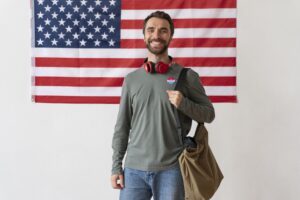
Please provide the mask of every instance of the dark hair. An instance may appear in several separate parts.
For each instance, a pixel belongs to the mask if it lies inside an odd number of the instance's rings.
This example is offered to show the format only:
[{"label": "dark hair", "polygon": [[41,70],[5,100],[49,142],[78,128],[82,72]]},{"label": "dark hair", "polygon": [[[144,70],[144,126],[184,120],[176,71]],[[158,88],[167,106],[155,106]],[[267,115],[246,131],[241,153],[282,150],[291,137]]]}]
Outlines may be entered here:
[{"label": "dark hair", "polygon": [[144,21],[143,34],[145,34],[145,31],[146,25],[149,19],[154,17],[167,20],[169,23],[171,32],[171,36],[173,36],[174,32],[174,24],[169,14],[166,13],[162,11],[156,11],[152,13],[145,18]]}]

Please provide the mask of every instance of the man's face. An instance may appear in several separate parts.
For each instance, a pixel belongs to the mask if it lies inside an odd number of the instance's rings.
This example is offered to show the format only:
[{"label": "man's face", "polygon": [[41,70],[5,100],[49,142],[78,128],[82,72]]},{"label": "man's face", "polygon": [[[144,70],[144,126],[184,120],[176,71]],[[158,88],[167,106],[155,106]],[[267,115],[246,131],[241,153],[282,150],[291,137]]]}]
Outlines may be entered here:
[{"label": "man's face", "polygon": [[170,26],[167,20],[154,17],[153,17],[148,20],[148,21],[145,28],[144,40],[147,47],[149,51],[155,55],[160,55],[166,52],[167,49],[172,38],[171,33]]}]

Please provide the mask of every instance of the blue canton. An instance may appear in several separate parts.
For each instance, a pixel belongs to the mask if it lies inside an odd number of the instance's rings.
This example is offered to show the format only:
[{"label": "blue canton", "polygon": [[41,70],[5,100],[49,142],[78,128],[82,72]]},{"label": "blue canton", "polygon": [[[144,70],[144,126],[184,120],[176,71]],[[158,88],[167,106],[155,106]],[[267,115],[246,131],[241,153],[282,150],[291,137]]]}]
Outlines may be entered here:
[{"label": "blue canton", "polygon": [[120,48],[120,14],[121,16],[120,0],[34,0],[34,17],[35,39],[35,47],[50,48]]}]

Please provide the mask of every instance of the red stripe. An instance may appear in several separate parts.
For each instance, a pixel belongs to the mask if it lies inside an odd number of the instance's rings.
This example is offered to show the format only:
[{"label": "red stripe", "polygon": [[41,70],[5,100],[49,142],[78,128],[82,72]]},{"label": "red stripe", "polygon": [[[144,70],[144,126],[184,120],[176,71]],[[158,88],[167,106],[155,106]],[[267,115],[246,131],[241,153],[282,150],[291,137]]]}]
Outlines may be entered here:
[{"label": "red stripe", "polygon": [[[35,85],[38,86],[63,86],[84,87],[118,87],[122,86],[122,85],[124,78],[110,78],[104,77],[106,78],[98,77],[100,78],[82,77],[35,77]],[[236,77],[200,77],[201,81],[204,86],[236,86]]]},{"label": "red stripe", "polygon": [[237,96],[209,96],[210,100],[214,103],[225,103],[223,102],[231,103],[235,103],[239,102],[237,100]]},{"label": "red stripe", "polygon": [[[175,28],[175,32],[176,32],[176,28],[236,28],[236,19],[234,18],[228,18],[224,19],[175,19],[173,20]],[[143,20],[122,20],[121,23],[121,29],[137,29],[142,30],[143,28]]]},{"label": "red stripe", "polygon": [[151,0],[153,1],[145,0],[140,0],[136,1],[130,0],[122,0],[122,6],[121,4],[122,9],[130,10],[137,9],[172,9],[193,8],[236,8],[236,0],[184,0]]},{"label": "red stripe", "polygon": [[39,57],[35,59],[36,65],[38,67],[79,67],[100,68],[135,68],[139,66],[143,63],[144,58],[138,59],[130,59],[112,58],[114,59],[108,58],[49,58]]},{"label": "red stripe", "polygon": [[[190,39],[178,38],[174,38],[171,42],[169,47],[172,48],[196,47],[236,47],[236,38],[196,38]],[[121,40],[121,48],[145,48],[145,44],[143,39],[125,39]]]},{"label": "red stripe", "polygon": [[120,102],[120,97],[113,97],[115,96],[109,97],[91,97],[73,96],[33,96],[33,100],[38,103],[91,103],[114,104],[119,104]]},{"label": "red stripe", "polygon": [[[40,57],[35,59],[36,67],[75,67],[98,68],[137,68],[141,66],[143,62],[143,58],[133,59],[121,59],[116,58],[112,59],[104,58],[80,58],[82,59],[76,58],[46,58]],[[215,58],[209,57],[195,58],[185,57],[179,58],[174,58],[174,61],[179,63],[184,66],[236,66],[236,57]]]},{"label": "red stripe", "polygon": [[[34,102],[41,103],[92,103],[115,104],[119,104],[120,102],[120,97],[90,97],[72,96],[33,96],[33,98]],[[210,100],[214,103],[221,103],[225,102],[232,103],[236,103],[237,101],[237,97],[235,96],[209,96]]]},{"label": "red stripe", "polygon": [[35,77],[35,85],[38,86],[65,86],[84,87],[116,87],[122,86],[122,85],[124,78],[106,78],[108,77],[102,78],[91,78],[67,77]]},{"label": "red stripe", "polygon": [[221,58],[204,57],[200,58],[191,58],[183,57],[181,58],[174,58],[174,61],[179,63],[184,66],[188,67],[191,66],[191,67],[198,66],[207,66],[205,67],[214,66],[220,66],[224,67],[228,66],[229,67],[236,66],[236,58],[233,57]]},{"label": "red stripe", "polygon": [[236,86],[236,77],[201,77],[200,79],[203,85],[206,86]]}]

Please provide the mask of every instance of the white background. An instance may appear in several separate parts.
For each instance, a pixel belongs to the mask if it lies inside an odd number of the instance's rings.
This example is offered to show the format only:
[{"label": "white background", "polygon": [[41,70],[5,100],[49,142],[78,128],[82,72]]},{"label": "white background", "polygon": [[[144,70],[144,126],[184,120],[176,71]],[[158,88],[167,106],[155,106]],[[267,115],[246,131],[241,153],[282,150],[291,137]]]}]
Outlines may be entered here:
[{"label": "white background", "polygon": [[[210,143],[225,177],[213,200],[298,200],[300,195],[300,125],[299,112],[300,82],[298,77],[300,72],[300,0],[238,0],[238,104],[215,104],[216,120],[208,126],[210,134]],[[119,105],[81,105],[59,104],[35,104],[31,102],[30,89],[31,84],[30,35],[30,1],[11,0],[0,2],[0,43],[1,47],[0,88],[0,200],[112,200],[117,199],[118,192],[110,188],[111,150],[111,139]]]}]

